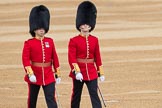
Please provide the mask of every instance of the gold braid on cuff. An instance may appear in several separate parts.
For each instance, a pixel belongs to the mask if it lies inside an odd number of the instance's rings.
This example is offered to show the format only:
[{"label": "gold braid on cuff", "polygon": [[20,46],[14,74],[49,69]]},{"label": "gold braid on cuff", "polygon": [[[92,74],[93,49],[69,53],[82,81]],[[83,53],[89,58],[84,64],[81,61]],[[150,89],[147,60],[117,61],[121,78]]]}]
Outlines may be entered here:
[{"label": "gold braid on cuff", "polygon": [[25,67],[25,68],[29,77],[32,75],[33,75],[34,72],[33,71],[31,67],[32,66],[29,66]]},{"label": "gold braid on cuff", "polygon": [[80,69],[77,63],[75,63],[73,64],[75,73],[81,72],[80,71]]},{"label": "gold braid on cuff", "polygon": [[104,75],[103,66],[99,66],[99,73],[100,75]]},{"label": "gold braid on cuff", "polygon": [[61,77],[60,68],[56,68],[55,78],[56,76],[56,78]]}]

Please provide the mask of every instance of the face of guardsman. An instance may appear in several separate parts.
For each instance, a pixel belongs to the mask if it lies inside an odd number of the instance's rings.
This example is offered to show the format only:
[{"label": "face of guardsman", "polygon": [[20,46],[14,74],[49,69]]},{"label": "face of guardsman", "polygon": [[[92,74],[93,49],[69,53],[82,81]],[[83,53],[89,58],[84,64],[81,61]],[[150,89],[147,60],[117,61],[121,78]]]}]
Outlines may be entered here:
[{"label": "face of guardsman", "polygon": [[84,24],[80,26],[81,34],[84,35],[88,35],[91,28],[89,25],[85,24]]},{"label": "face of guardsman", "polygon": [[38,29],[34,31],[36,36],[37,37],[41,37],[39,38],[44,37],[45,33],[45,30],[43,28],[39,28],[41,29]]}]

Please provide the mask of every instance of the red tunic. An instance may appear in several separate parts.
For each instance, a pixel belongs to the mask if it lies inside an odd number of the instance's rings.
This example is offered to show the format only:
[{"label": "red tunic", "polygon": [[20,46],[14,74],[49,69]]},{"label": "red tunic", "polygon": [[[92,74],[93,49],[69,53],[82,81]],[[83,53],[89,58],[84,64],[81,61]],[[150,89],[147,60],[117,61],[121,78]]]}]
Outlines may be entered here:
[{"label": "red tunic", "polygon": [[[56,73],[56,69],[59,68],[59,64],[58,57],[56,52],[54,43],[53,39],[45,37],[42,41],[35,38],[30,39],[26,41],[25,41],[23,50],[22,55],[22,59],[23,65],[24,67],[29,66],[32,68],[37,80],[37,82],[33,84],[42,85],[46,85],[52,82],[55,82],[54,74],[52,69],[52,65],[53,65],[54,70]],[[36,62],[43,63],[52,62],[51,66],[47,67],[39,67],[33,66],[31,62]],[[24,78],[26,82],[31,83],[27,75],[26,74]]]},{"label": "red tunic", "polygon": [[[103,65],[102,64],[100,53],[100,51],[98,39],[97,37],[91,35],[90,34],[87,38],[80,35],[76,36],[70,39],[68,49],[68,58],[69,64],[71,68],[70,74],[69,75],[70,77],[75,78],[74,73],[73,75],[72,71],[74,68],[73,63],[77,63],[78,64],[80,69],[83,76],[83,80],[93,80],[97,78],[98,76],[99,66]],[[76,60],[79,58],[84,59],[88,58],[86,59],[94,59],[94,63],[81,63]]]}]

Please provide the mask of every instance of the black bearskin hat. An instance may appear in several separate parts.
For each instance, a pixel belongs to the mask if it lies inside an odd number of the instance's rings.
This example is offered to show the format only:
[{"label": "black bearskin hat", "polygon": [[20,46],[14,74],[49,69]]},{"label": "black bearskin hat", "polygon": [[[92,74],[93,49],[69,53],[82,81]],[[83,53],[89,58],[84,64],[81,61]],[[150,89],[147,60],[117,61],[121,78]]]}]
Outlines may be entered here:
[{"label": "black bearskin hat", "polygon": [[29,31],[32,36],[35,37],[35,35],[34,31],[40,28],[44,28],[45,29],[45,33],[47,33],[49,29],[50,18],[50,14],[48,8],[43,5],[39,5],[41,6],[37,6],[33,7],[30,13],[29,20],[30,31]]},{"label": "black bearskin hat", "polygon": [[78,6],[76,18],[76,26],[77,30],[81,31],[80,30],[79,27],[83,24],[87,24],[87,25],[91,26],[91,30],[89,31],[92,31],[95,27],[97,14],[97,10],[94,4],[89,1],[85,1],[83,2]]}]

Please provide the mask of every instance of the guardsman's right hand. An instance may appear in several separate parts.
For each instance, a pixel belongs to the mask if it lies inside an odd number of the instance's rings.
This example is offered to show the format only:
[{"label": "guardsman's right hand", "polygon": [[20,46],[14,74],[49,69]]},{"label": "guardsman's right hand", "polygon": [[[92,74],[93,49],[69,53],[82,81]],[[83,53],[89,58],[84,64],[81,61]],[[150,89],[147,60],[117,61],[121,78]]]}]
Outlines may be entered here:
[{"label": "guardsman's right hand", "polygon": [[74,68],[74,71],[73,71],[75,75],[76,79],[76,80],[80,80],[81,83],[83,79],[83,75],[82,75],[79,67],[77,63],[75,63],[73,64]]},{"label": "guardsman's right hand", "polygon": [[37,77],[33,74],[29,76],[28,74],[29,77],[29,80],[34,83],[37,81],[36,78]]},{"label": "guardsman's right hand", "polygon": [[36,78],[36,76],[35,76],[33,71],[31,67],[32,66],[29,66],[25,67],[26,70],[30,81],[34,83],[37,81]]},{"label": "guardsman's right hand", "polygon": [[81,72],[77,72],[79,73],[76,73],[76,80],[80,80],[81,83],[83,79],[83,74],[82,76]]}]

